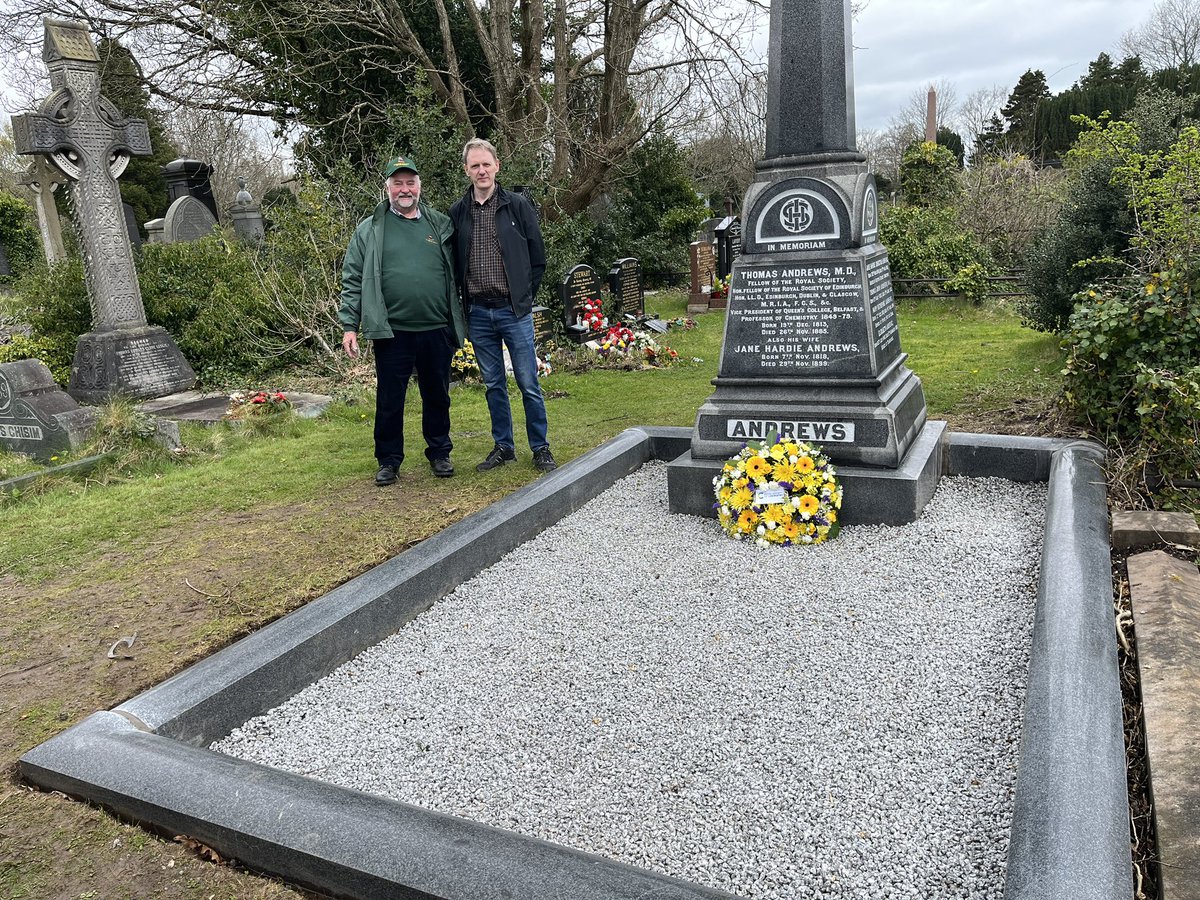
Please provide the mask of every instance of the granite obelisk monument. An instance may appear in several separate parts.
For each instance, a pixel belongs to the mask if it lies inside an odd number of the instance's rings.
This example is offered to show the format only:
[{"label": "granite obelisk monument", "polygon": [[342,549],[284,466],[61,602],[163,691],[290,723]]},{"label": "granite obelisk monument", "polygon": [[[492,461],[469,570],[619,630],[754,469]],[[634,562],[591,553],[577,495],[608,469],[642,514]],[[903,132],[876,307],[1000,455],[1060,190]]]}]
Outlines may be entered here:
[{"label": "granite obelisk monument", "polygon": [[745,443],[774,434],[818,444],[839,466],[846,492],[843,522],[900,523],[914,520],[933,492],[939,472],[944,423],[927,423],[923,390],[901,351],[887,252],[879,241],[877,191],[864,157],[855,147],[850,0],[772,0],[770,31],[766,152],[743,204],[742,253],[735,265],[715,392],[698,410],[690,451],[669,468],[670,508],[676,512],[713,515],[712,477]]},{"label": "granite obelisk monument", "polygon": [[12,117],[15,146],[19,154],[45,156],[69,181],[77,217],[87,287],[92,311],[92,331],[79,338],[72,366],[69,392],[78,400],[91,403],[119,393],[135,399],[158,397],[190,388],[196,377],[168,332],[147,323],[117,181],[133,154],[150,154],[149,133],[144,119],[127,119],[100,93],[99,56],[83,24],[46,19],[43,58],[48,67],[53,91],[37,112]]}]

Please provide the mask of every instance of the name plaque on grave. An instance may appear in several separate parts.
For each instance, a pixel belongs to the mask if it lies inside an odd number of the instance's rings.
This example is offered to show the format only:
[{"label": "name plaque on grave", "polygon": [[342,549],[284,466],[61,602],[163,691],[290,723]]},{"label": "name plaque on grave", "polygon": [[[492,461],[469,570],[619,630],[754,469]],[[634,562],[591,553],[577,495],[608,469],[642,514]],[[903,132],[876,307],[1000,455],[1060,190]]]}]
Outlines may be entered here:
[{"label": "name plaque on grave", "polygon": [[886,253],[883,249],[862,259],[838,258],[828,261],[796,262],[774,265],[744,265],[735,270],[720,376],[828,376],[869,377],[901,352]]}]

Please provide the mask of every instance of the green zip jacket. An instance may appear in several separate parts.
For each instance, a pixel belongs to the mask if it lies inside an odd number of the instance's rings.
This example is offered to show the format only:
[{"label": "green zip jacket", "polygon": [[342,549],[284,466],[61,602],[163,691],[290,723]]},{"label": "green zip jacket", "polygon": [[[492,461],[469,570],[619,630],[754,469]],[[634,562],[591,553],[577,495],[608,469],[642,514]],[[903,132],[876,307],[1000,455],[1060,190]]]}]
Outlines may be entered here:
[{"label": "green zip jacket", "polygon": [[[384,216],[389,215],[389,204],[385,201],[379,204],[371,215],[360,222],[350,240],[343,263],[341,300],[338,317],[345,331],[356,331],[361,339],[386,339],[394,336],[381,290],[381,261],[379,249],[383,244]],[[466,333],[464,310],[456,288],[452,243],[453,227],[447,216],[419,201],[420,214],[427,219],[440,244],[444,264],[446,299],[452,314],[453,329],[457,345],[461,347]]]}]

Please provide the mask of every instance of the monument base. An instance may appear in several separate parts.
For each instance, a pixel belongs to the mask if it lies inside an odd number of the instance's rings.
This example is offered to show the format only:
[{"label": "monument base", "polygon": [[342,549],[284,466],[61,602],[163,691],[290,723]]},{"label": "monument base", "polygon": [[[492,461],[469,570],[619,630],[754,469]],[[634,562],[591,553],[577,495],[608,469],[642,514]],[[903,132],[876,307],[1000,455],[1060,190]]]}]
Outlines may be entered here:
[{"label": "monument base", "polygon": [[[926,421],[897,468],[881,469],[837,465],[837,477],[843,488],[844,497],[840,520],[846,525],[902,525],[915,521],[934,493],[944,465],[947,424],[942,421]],[[668,463],[668,496],[670,512],[715,518],[713,480],[720,472],[726,460],[695,457],[691,450]]]},{"label": "monument base", "polygon": [[169,333],[159,326],[144,326],[135,328],[90,332],[80,336],[72,365],[68,392],[79,401],[86,403],[101,403],[117,394],[138,400],[155,398],[190,389],[195,384],[196,376]]},{"label": "monument base", "polygon": [[816,443],[835,464],[898,467],[926,421],[926,408],[920,380],[903,364],[907,356],[902,354],[877,378],[739,378],[717,377],[713,394],[699,407],[692,444],[693,456],[725,460],[751,440],[765,440],[773,433],[780,437]]}]

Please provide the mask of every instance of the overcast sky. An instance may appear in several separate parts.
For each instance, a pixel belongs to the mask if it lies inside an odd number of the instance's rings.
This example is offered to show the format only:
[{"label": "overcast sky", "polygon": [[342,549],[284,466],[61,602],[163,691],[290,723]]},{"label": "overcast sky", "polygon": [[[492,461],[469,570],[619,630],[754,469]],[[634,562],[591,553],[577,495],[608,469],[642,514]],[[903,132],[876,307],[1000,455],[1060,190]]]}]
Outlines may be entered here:
[{"label": "overcast sky", "polygon": [[1026,69],[1042,69],[1053,93],[1067,88],[1086,72],[1088,63],[1104,50],[1118,60],[1117,43],[1126,32],[1146,21],[1154,0],[871,0],[854,23],[856,120],[858,130],[882,129],[913,94],[944,78],[955,86],[959,101],[978,88],[1002,85],[1009,92]]}]

